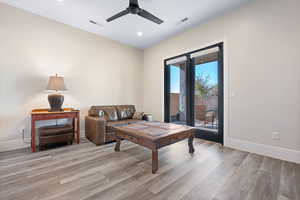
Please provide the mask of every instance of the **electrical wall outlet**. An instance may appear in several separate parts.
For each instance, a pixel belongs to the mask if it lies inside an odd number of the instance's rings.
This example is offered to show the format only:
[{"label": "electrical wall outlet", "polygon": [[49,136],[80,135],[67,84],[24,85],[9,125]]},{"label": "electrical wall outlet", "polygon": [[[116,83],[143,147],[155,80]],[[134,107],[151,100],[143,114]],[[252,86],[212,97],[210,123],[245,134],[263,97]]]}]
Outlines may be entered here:
[{"label": "electrical wall outlet", "polygon": [[278,132],[273,132],[272,135],[272,139],[275,140],[280,140],[280,133]]}]

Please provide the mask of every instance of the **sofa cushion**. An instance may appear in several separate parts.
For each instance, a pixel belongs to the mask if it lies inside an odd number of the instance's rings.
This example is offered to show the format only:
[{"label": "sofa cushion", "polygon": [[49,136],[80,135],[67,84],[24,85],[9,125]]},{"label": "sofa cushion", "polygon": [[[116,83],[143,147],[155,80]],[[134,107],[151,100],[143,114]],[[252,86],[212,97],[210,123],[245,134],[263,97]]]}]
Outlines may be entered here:
[{"label": "sofa cushion", "polygon": [[129,120],[125,120],[115,121],[107,122],[106,127],[106,132],[114,132],[113,126],[114,127],[115,126],[122,126],[127,125],[133,123],[143,122],[143,120],[139,120],[127,119]]},{"label": "sofa cushion", "polygon": [[93,106],[89,111],[89,116],[98,117],[102,118],[108,121],[115,121],[119,120],[118,117],[117,111],[115,106]]},{"label": "sofa cushion", "polygon": [[91,109],[88,111],[88,115],[92,117],[99,117],[99,111],[101,110],[97,109]]},{"label": "sofa cushion", "polygon": [[[107,121],[115,121],[119,120],[118,118],[117,111],[115,107],[107,107],[103,109],[104,113],[104,116]],[[100,112],[99,113],[100,115]]]},{"label": "sofa cushion", "polygon": [[117,110],[119,119],[121,120],[128,119],[132,119],[133,116],[135,112],[135,107],[132,105],[119,105],[121,106],[117,106]]}]

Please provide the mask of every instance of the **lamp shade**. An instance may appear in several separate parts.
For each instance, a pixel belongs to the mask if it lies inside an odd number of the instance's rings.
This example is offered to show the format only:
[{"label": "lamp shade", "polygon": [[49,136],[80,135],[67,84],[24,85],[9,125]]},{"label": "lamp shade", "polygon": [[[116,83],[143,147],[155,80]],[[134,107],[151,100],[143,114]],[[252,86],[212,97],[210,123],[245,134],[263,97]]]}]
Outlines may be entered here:
[{"label": "lamp shade", "polygon": [[67,90],[64,82],[64,78],[62,77],[60,77],[56,75],[57,76],[50,76],[49,78],[48,87],[47,85],[47,90],[49,90],[62,91]]}]

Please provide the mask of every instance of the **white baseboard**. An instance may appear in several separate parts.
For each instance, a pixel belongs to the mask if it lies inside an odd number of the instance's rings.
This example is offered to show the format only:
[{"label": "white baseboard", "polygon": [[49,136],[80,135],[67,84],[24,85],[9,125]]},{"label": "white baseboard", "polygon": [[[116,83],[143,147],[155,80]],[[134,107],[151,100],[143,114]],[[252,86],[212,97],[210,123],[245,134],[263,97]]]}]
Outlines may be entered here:
[{"label": "white baseboard", "polygon": [[[24,143],[23,139],[15,139],[3,141],[0,141],[0,152],[12,151],[15,150],[20,149],[27,148],[31,146],[30,143],[31,138],[25,138],[25,139],[27,143]],[[80,134],[80,138],[85,138],[85,131],[83,130],[81,130]]]},{"label": "white baseboard", "polygon": [[255,143],[243,140],[235,139],[231,138],[227,138],[226,141],[225,146],[236,149],[253,153],[278,159],[292,162],[300,164],[300,151],[293,150],[280,147],[277,147],[269,145]]},{"label": "white baseboard", "polygon": [[[0,152],[2,152],[11,151],[19,149],[26,148],[30,147],[30,144],[28,144],[24,143],[22,139],[12,139],[14,140],[0,141]],[[28,139],[25,140],[28,141]]]},{"label": "white baseboard", "polygon": [[[228,147],[257,154],[274,158],[278,159],[292,162],[300,164],[300,151],[293,150],[280,147],[277,147],[269,145],[255,143],[243,140],[236,139],[230,138],[226,138],[225,142],[225,146]],[[28,144],[24,143],[22,139],[14,139],[16,140],[0,141],[0,152],[10,151],[30,147],[30,144]],[[81,131],[81,138],[85,138],[85,136],[84,131]],[[25,140],[28,141],[28,139]]]}]

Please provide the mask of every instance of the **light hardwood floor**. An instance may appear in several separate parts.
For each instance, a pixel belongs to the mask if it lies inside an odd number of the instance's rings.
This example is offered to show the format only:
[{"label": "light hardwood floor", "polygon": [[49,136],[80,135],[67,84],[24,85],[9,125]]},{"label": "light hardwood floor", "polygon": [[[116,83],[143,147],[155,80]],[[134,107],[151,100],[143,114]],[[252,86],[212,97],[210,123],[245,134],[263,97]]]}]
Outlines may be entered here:
[{"label": "light hardwood floor", "polygon": [[188,152],[187,140],[159,150],[159,170],[154,176],[151,172],[151,152],[144,148],[128,142],[123,142],[121,146],[121,152],[114,152],[114,143],[98,147],[89,142],[85,141],[79,145],[68,146],[32,154],[29,150],[25,150],[5,153],[0,153],[0,199],[51,200],[81,199],[86,200],[98,199],[113,200],[117,199],[140,200],[173,200],[182,199],[211,200],[300,200],[300,165],[222,147],[216,144],[194,139],[195,152],[192,157]]}]

